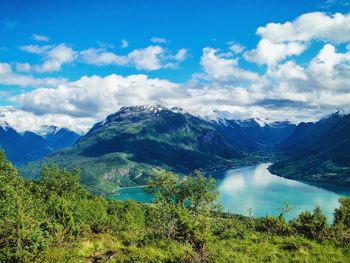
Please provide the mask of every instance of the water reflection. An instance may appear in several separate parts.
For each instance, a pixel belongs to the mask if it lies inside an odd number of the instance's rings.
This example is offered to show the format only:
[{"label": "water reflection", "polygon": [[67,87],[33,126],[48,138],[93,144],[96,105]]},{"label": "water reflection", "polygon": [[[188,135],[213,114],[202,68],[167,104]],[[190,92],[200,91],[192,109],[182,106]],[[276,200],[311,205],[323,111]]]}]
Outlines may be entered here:
[{"label": "water reflection", "polygon": [[329,222],[331,222],[334,209],[338,206],[338,199],[342,196],[336,193],[295,181],[272,175],[267,169],[269,162],[255,166],[232,170],[228,170],[224,179],[217,184],[220,192],[223,205],[226,211],[241,214],[248,215],[247,209],[251,208],[254,216],[264,216],[268,214],[276,215],[279,214],[278,208],[282,208],[285,201],[293,208],[291,213],[285,217],[290,219],[296,216],[302,211],[308,210],[311,211],[318,205],[319,205],[328,218]]}]

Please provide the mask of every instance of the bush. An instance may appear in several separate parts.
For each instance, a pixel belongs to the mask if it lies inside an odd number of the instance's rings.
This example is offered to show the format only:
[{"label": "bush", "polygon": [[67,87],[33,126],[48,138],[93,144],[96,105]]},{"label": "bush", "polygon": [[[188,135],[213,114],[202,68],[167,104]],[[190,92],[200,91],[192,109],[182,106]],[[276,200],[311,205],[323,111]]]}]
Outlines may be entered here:
[{"label": "bush", "polygon": [[326,218],[322,213],[321,209],[317,206],[313,213],[307,212],[302,212],[295,220],[291,221],[291,225],[293,233],[299,234],[311,239],[322,240],[328,233],[328,227]]},{"label": "bush", "polygon": [[339,199],[340,207],[335,209],[334,214],[334,220],[333,225],[344,229],[350,229],[350,198],[341,198]]},{"label": "bush", "polygon": [[284,219],[283,214],[278,215],[280,216],[271,216],[269,215],[265,217],[261,218],[258,219],[256,225],[256,229],[261,232],[264,232],[275,235],[281,235],[285,236],[290,234],[290,227],[287,221]]}]

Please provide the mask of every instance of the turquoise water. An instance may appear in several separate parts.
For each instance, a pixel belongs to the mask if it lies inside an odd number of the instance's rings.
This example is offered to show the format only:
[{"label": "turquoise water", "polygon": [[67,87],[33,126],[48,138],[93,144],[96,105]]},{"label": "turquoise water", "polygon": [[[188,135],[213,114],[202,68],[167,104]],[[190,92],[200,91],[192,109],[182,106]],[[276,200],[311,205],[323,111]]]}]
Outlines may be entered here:
[{"label": "turquoise water", "polygon": [[[224,210],[236,214],[249,215],[248,209],[251,209],[253,216],[265,216],[266,214],[277,215],[280,213],[279,208],[283,208],[286,201],[293,210],[285,216],[288,220],[296,216],[302,211],[312,211],[318,204],[331,223],[334,209],[338,206],[338,199],[342,196],[349,195],[350,192],[330,191],[300,182],[272,175],[267,169],[269,162],[257,165],[238,169],[230,169],[220,175],[221,180],[217,180],[218,187],[220,194]],[[153,198],[146,194],[142,188],[127,188],[119,190],[116,198],[119,200],[133,199],[142,202],[150,202]]]}]

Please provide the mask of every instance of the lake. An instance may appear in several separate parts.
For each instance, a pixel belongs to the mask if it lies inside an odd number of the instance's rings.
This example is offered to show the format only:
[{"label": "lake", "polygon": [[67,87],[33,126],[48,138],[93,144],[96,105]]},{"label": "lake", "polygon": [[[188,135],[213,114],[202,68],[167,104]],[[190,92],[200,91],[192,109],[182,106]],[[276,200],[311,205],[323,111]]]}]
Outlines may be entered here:
[{"label": "lake", "polygon": [[[279,208],[283,208],[286,201],[292,209],[290,213],[285,216],[288,220],[298,215],[302,211],[312,211],[317,205],[320,206],[323,212],[328,217],[328,222],[332,221],[334,208],[338,207],[338,199],[343,196],[349,196],[350,191],[346,192],[338,190],[331,191],[304,183],[276,176],[270,173],[267,169],[271,164],[268,163],[236,169],[231,169],[214,176],[223,179],[217,179],[217,183],[223,205],[224,211],[244,215],[249,215],[248,209],[251,209],[252,215],[259,217],[267,214],[276,215],[280,213]],[[140,187],[119,189],[116,199],[121,200],[132,199],[143,202],[152,202],[152,197],[148,195]]]}]

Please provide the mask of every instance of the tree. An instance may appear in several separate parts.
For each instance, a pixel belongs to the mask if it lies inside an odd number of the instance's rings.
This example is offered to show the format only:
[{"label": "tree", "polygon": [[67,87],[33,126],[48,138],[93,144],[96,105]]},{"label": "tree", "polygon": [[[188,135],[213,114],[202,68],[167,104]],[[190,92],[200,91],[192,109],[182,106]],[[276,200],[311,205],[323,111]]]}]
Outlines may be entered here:
[{"label": "tree", "polygon": [[350,229],[350,198],[340,198],[339,201],[340,205],[338,209],[337,207],[334,212],[334,220],[333,225],[339,227],[347,229]]},{"label": "tree", "polygon": [[324,238],[327,233],[328,230],[327,221],[326,217],[324,216],[320,208],[321,207],[316,207],[313,213],[307,212],[309,211],[303,212],[296,218],[296,219],[291,222],[291,226],[294,231],[299,234],[303,235],[308,238],[320,240]]},{"label": "tree", "polygon": [[0,262],[15,262],[30,261],[37,253],[39,251],[47,245],[46,241],[44,238],[44,233],[40,228],[40,222],[35,217],[35,205],[37,205],[30,194],[29,187],[30,183],[25,181],[17,175],[17,172],[11,163],[6,160],[4,153],[0,150]]},{"label": "tree", "polygon": [[221,207],[218,202],[219,195],[214,178],[205,178],[198,170],[194,175],[181,178],[172,173],[168,173],[162,172],[154,174],[152,178],[148,181],[148,192],[155,195],[154,204],[155,204],[152,217],[154,221],[154,227],[160,235],[170,238],[185,242],[189,242],[202,259],[205,257],[205,244],[209,236],[210,223],[211,223],[210,217],[213,212],[220,211]]}]

